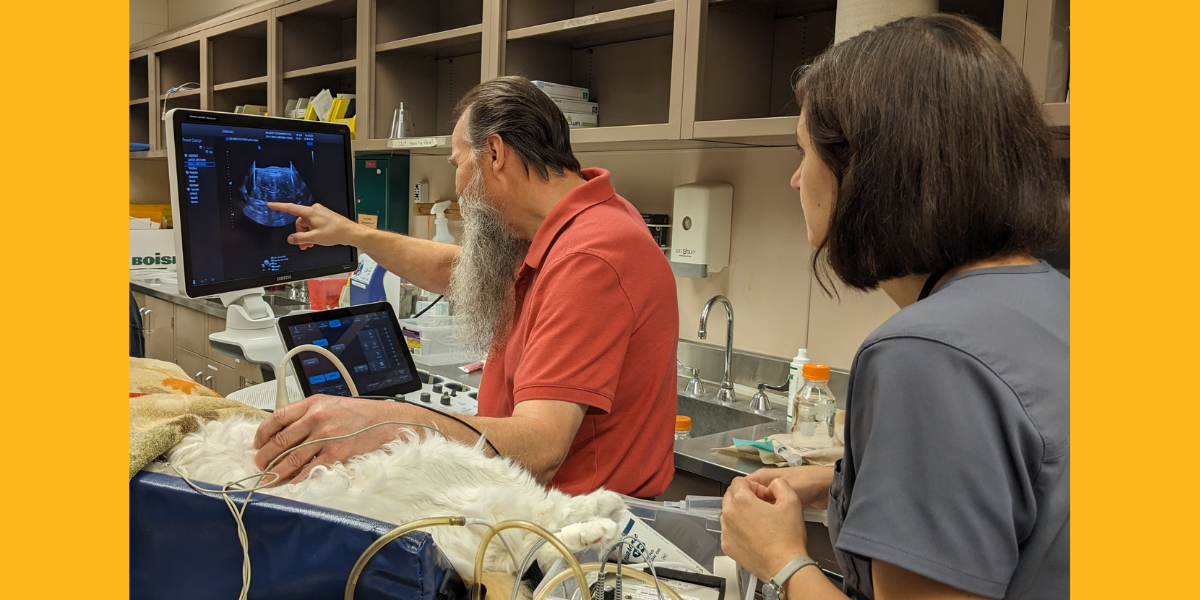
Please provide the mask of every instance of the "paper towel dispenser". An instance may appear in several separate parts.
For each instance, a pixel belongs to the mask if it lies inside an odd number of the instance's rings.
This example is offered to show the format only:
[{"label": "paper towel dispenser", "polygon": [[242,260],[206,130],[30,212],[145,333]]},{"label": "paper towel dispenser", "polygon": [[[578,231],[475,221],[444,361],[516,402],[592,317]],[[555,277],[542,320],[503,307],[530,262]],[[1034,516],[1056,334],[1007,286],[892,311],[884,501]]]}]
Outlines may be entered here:
[{"label": "paper towel dispenser", "polygon": [[670,263],[675,276],[701,278],[709,274],[719,272],[728,266],[729,260],[733,190],[732,184],[721,182],[698,182],[675,187]]}]

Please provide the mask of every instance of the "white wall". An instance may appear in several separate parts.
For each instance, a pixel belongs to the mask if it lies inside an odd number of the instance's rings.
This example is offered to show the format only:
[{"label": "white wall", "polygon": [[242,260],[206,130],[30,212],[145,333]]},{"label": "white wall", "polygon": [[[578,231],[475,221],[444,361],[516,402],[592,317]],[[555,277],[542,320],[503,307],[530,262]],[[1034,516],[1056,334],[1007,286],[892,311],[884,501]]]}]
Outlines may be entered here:
[{"label": "white wall", "polygon": [[[726,181],[734,186],[730,267],[705,279],[676,278],[680,307],[680,337],[695,340],[701,306],[716,293],[728,296],[735,310],[735,348],[789,358],[801,347],[810,348],[810,356],[838,368],[849,369],[855,350],[866,335],[895,312],[897,307],[881,292],[863,295],[842,290],[840,299],[828,298],[811,280],[809,261],[812,256],[797,195],[788,182],[799,158],[794,148],[749,148],[657,151],[586,152],[577,154],[583,166],[609,169],[615,189],[642,212],[671,213],[673,188],[686,183],[705,180]],[[411,181],[429,180],[432,199],[453,199],[453,170],[442,156],[412,156],[410,164]],[[717,310],[719,326],[710,324],[707,343],[724,344],[724,314]],[[410,234],[426,238],[428,219],[417,217],[410,219]]]},{"label": "white wall", "polygon": [[130,0],[130,45],[136,43],[165,31],[170,27],[168,0]]},{"label": "white wall", "polygon": [[200,21],[249,3],[247,0],[130,0],[130,45],[137,43],[165,31],[178,29],[186,25]]},{"label": "white wall", "polygon": [[169,29],[173,30],[211,17],[249,3],[249,0],[166,0],[168,5]]}]

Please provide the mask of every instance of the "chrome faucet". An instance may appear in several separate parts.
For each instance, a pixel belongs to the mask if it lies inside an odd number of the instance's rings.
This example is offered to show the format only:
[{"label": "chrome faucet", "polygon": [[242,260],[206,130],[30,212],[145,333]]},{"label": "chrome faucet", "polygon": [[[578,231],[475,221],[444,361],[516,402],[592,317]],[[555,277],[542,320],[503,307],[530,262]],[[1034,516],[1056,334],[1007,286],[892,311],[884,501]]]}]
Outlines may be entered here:
[{"label": "chrome faucet", "polygon": [[724,378],[716,395],[717,402],[731,404],[737,400],[730,380],[733,336],[734,318],[732,306],[729,300],[721,294],[710,299],[703,308],[699,323],[698,338],[704,340],[707,334],[706,327],[709,313],[714,303],[719,301],[723,304],[727,314],[727,335],[725,347]]}]

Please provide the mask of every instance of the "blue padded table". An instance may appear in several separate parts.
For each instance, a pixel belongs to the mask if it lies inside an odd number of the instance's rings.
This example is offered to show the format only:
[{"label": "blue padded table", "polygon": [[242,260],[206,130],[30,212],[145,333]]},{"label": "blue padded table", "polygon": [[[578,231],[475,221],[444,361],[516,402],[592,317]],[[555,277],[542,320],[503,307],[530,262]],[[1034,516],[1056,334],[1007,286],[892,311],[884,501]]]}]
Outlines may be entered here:
[{"label": "blue padded table", "polygon": [[[241,588],[242,557],[235,521],[220,496],[197,493],[178,477],[142,472],[130,482],[130,599],[208,600],[237,597]],[[249,538],[252,573],[249,598],[279,600],[342,599],[349,574],[360,554],[377,538],[394,528],[392,524],[259,493],[255,494],[243,517]],[[356,599],[463,600],[469,593],[427,532],[412,532],[384,547],[368,564],[358,582]]]}]

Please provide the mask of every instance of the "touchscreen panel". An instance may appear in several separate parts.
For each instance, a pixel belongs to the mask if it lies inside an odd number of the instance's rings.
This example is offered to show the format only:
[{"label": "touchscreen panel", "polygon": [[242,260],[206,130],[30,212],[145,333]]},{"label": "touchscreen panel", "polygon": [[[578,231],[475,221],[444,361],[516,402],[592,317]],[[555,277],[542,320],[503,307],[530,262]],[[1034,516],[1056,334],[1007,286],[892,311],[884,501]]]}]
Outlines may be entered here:
[{"label": "touchscreen panel", "polygon": [[[353,315],[338,310],[339,317],[285,325],[290,347],[308,344],[324,347],[340,359],[352,377],[360,395],[380,395],[383,391],[416,381],[416,375],[411,369],[406,346],[390,313],[382,310]],[[297,355],[292,361],[309,394],[350,395],[350,389],[333,363],[324,356],[310,352]]]}]

